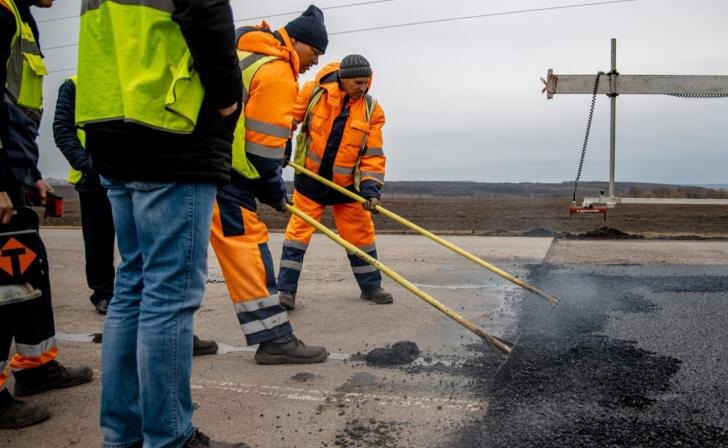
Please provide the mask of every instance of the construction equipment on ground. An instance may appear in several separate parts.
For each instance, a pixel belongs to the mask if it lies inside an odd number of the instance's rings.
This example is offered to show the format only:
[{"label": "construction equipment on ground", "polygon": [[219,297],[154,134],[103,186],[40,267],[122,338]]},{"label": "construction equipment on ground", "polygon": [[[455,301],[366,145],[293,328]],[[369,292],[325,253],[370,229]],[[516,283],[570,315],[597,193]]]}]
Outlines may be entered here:
[{"label": "construction equipment on ground", "polygon": [[[707,205],[728,205],[728,199],[659,198],[617,197],[615,176],[616,158],[616,103],[618,95],[635,94],[667,95],[679,98],[700,99],[728,99],[728,75],[623,75],[617,71],[616,58],[616,39],[611,39],[611,70],[607,73],[600,71],[593,75],[574,75],[556,74],[552,69],[548,70],[546,78],[540,78],[544,85],[542,93],[546,93],[547,99],[552,99],[554,95],[571,94],[592,94],[592,99],[579,169],[575,183],[575,193],[583,163],[594,111],[595,100],[598,94],[606,94],[610,99],[610,110],[609,185],[606,197],[584,197],[581,209],[585,209],[591,204],[604,204],[611,209],[617,204],[684,204]],[[604,78],[602,83],[599,78]]]},{"label": "construction equipment on ground", "polygon": [[572,204],[569,208],[569,219],[570,223],[573,215],[582,216],[588,216],[600,214],[602,215],[605,223],[607,219],[607,206],[596,206],[592,204],[585,206],[577,206],[574,201]]},{"label": "construction equipment on ground", "polygon": [[[555,305],[558,301],[558,299],[538,289],[529,283],[518,278],[487,262],[465,250],[453,244],[417,225],[390,211],[380,205],[376,205],[376,211],[389,218],[425,236],[486,269],[548,301],[551,305]],[[351,191],[344,188],[293,162],[288,164],[297,171],[302,173],[312,178],[361,203],[366,202],[366,199]]]},{"label": "construction equipment on ground", "polygon": [[490,344],[499,351],[506,355],[510,354],[513,344],[487,333],[481,329],[476,325],[423,291],[406,279],[379,261],[345,240],[334,232],[313,218],[296,208],[295,205],[286,205],[287,210],[309,224],[341,246],[348,252],[355,255],[378,269],[399,284],[446,315]]},{"label": "construction equipment on ground", "polygon": [[9,223],[0,225],[0,306],[12,305],[40,298],[42,294],[41,290],[33,285],[37,285],[42,279],[44,266],[41,259],[42,243],[38,232],[39,224],[38,215],[28,207],[18,207],[13,214]]}]

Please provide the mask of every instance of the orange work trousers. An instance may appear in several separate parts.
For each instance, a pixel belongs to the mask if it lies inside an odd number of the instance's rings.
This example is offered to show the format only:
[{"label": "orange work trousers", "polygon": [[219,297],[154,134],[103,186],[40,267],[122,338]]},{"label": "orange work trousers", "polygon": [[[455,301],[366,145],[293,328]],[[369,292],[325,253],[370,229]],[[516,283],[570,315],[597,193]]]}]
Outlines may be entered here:
[{"label": "orange work trousers", "polygon": [[[303,264],[303,260],[315,228],[293,214],[290,219],[286,230],[278,279],[278,290],[296,293]],[[332,205],[336,228],[343,239],[356,246],[376,259],[375,228],[369,213],[357,202]],[[362,291],[370,291],[380,287],[381,283],[381,274],[378,269],[354,255],[348,254],[351,267],[358,285]],[[326,206],[315,201],[294,190],[293,198],[294,206],[309,216],[320,221]]]},{"label": "orange work trousers", "polygon": [[256,214],[255,201],[252,195],[244,201],[236,201],[224,196],[218,195],[213,211],[211,230],[211,242],[221,267],[234,308],[248,345],[252,345],[271,340],[293,332],[286,311],[280,304],[278,298],[273,261],[268,246],[268,229]]}]

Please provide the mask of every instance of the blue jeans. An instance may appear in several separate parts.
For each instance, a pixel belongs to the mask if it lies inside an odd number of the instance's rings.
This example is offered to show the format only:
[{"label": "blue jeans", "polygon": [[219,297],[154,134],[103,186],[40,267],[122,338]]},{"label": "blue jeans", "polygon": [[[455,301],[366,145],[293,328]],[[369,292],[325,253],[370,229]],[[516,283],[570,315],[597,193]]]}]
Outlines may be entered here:
[{"label": "blue jeans", "polygon": [[207,273],[207,251],[210,234],[211,213],[216,193],[216,185],[204,183],[163,183],[125,182],[103,179],[111,204],[121,260],[117,273],[114,292],[105,321],[102,343],[102,389],[100,419],[105,447],[126,447],[143,439],[145,447],[180,447],[196,431],[191,421],[193,410],[190,387],[193,341],[193,314],[199,307],[203,296]]}]

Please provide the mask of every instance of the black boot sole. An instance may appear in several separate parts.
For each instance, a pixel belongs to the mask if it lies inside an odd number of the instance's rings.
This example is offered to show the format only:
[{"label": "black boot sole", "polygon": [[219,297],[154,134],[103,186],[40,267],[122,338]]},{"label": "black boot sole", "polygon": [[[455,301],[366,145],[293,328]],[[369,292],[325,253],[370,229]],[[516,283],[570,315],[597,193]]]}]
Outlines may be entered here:
[{"label": "black boot sole", "polygon": [[0,429],[18,429],[38,424],[47,420],[51,415],[47,412],[42,412],[37,415],[18,421],[10,422],[4,422],[0,420]]},{"label": "black boot sole", "polygon": [[72,387],[90,382],[93,378],[93,372],[87,376],[80,376],[66,383],[47,385],[32,385],[26,386],[16,381],[14,392],[16,396],[21,397],[34,395],[56,389],[62,389]]},{"label": "black boot sole", "polygon": [[323,363],[328,357],[330,353],[326,352],[319,356],[310,358],[300,358],[283,355],[273,355],[262,352],[256,352],[255,357],[255,361],[260,364],[269,365],[296,364],[306,364]]},{"label": "black boot sole", "polygon": [[393,302],[393,298],[391,299],[379,300],[375,300],[369,297],[363,296],[359,297],[365,301],[370,301],[377,305],[392,304]]},{"label": "black boot sole", "polygon": [[194,350],[193,351],[193,357],[203,356],[208,355],[212,355],[217,354],[218,350],[217,346],[214,347]]},{"label": "black boot sole", "polygon": [[286,303],[281,302],[280,304],[286,311],[290,311],[295,310],[295,306],[296,305],[292,306]]}]

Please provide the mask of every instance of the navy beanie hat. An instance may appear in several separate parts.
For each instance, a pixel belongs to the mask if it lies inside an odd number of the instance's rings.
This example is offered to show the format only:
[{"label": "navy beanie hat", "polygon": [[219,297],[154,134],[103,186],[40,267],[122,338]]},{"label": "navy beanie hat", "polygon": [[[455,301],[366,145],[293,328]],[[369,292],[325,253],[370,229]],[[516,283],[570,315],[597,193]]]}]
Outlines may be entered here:
[{"label": "navy beanie hat", "polygon": [[322,52],[325,52],[328,44],[328,37],[324,21],[323,13],[319,8],[314,5],[310,5],[299,17],[291,21],[284,27],[289,35],[291,37],[316,48]]}]

